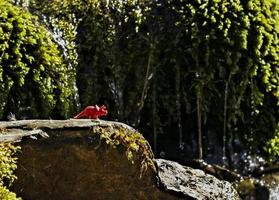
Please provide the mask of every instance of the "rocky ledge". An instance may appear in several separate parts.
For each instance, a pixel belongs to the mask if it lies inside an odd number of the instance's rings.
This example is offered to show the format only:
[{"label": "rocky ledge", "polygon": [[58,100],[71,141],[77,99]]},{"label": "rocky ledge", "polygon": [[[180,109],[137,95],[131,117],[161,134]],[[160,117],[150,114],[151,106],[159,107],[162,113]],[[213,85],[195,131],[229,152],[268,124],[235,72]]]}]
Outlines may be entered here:
[{"label": "rocky ledge", "polygon": [[114,199],[141,200],[204,199],[240,199],[230,183],[218,179],[201,171],[179,165],[178,163],[160,159],[154,159],[152,151],[148,143],[139,132],[123,123],[99,120],[72,120],[25,120],[9,122],[0,122],[0,142],[11,142],[21,147],[21,151],[18,155],[18,167],[15,173],[18,178],[13,185],[12,190],[24,199],[55,199],[82,199],[107,200]]}]

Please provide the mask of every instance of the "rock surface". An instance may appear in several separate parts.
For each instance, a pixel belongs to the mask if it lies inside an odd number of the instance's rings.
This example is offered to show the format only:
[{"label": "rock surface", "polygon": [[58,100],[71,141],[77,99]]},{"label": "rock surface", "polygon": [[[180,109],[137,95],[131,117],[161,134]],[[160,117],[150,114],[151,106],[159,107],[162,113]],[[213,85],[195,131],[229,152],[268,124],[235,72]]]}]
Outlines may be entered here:
[{"label": "rock surface", "polygon": [[206,200],[210,199],[215,200],[222,200],[226,199],[231,200],[236,200],[240,199],[236,191],[230,183],[225,181],[221,181],[213,176],[204,173],[203,171],[180,165],[176,162],[166,160],[162,159],[156,159],[156,162],[158,170],[158,176],[159,184],[168,191],[172,191],[176,193],[182,194],[189,197],[200,200]]},{"label": "rock surface", "polygon": [[202,170],[195,170],[189,167],[184,167],[178,163],[161,159],[155,159],[158,168],[156,172],[152,150],[147,142],[139,132],[123,123],[99,120],[27,120],[8,122],[0,122],[0,142],[15,142],[21,147],[21,151],[18,155],[18,169],[14,172],[18,178],[14,183],[12,190],[24,199],[49,200],[74,200],[78,199],[83,200],[146,200],[213,199],[211,200],[226,199],[234,200],[239,199],[237,193],[228,182],[219,180],[211,175],[206,175]]},{"label": "rock surface", "polygon": [[[63,121],[49,120],[23,120],[25,121],[5,122],[0,122],[0,128],[3,133],[0,137],[0,142],[5,142],[15,140],[17,145],[21,146],[21,151],[18,155],[18,167],[15,173],[18,178],[13,184],[12,189],[17,195],[27,200],[93,200],[150,200],[154,199],[167,200],[174,200],[179,198],[159,189],[154,182],[155,172],[149,166],[141,177],[141,170],[144,157],[152,156],[152,152],[148,144],[138,132],[127,125],[115,122],[83,120],[67,120]],[[133,155],[132,160],[128,160],[127,147],[121,144],[123,143],[134,144],[128,148],[135,148]],[[130,142],[136,139],[142,141],[141,146],[137,149],[137,145]],[[104,137],[112,139],[118,137],[119,144],[112,140],[101,139]],[[117,134],[122,132],[127,135],[121,138]],[[143,147],[147,155],[143,155],[141,151]],[[48,137],[43,133],[47,133]]]}]

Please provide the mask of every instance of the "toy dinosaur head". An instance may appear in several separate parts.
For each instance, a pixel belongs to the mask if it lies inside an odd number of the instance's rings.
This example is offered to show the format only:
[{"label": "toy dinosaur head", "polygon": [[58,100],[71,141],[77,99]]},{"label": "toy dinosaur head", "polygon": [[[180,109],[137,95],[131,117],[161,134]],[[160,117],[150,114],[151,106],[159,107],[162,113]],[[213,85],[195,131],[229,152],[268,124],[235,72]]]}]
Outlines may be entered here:
[{"label": "toy dinosaur head", "polygon": [[[105,105],[100,106],[102,107],[98,107],[100,108],[96,110],[99,110],[97,112],[98,116],[104,116],[108,114],[108,113],[107,109]],[[97,108],[98,108],[97,104],[96,107]]]}]

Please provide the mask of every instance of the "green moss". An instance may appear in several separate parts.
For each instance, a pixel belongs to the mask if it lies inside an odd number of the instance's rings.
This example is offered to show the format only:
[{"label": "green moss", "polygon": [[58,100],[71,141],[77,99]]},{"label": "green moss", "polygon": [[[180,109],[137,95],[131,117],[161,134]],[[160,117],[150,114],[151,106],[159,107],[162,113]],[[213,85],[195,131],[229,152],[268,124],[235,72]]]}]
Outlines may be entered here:
[{"label": "green moss", "polygon": [[14,155],[19,149],[19,147],[16,147],[11,144],[7,143],[3,143],[1,144],[0,145],[0,199],[3,200],[14,200],[19,199],[21,198],[17,198],[15,193],[9,191],[7,187],[11,185],[12,183],[16,178],[16,177],[13,173],[13,172],[17,167],[16,162],[17,158],[14,157]]},{"label": "green moss", "polygon": [[255,186],[253,180],[248,178],[249,179],[244,179],[244,180],[237,184],[236,188],[241,197],[244,197],[250,195],[255,190]]},{"label": "green moss", "polygon": [[114,148],[121,146],[125,148],[125,152],[128,160],[133,164],[137,161],[137,163],[140,163],[140,177],[149,169],[156,170],[155,167],[153,160],[154,156],[150,147],[148,143],[142,135],[138,132],[134,130],[129,128],[116,126],[110,127],[93,126],[93,132],[99,134],[101,138],[105,140],[106,143]]},{"label": "green moss", "polygon": [[5,187],[1,185],[0,188],[0,199],[3,200],[17,200],[22,199],[17,197],[16,198],[16,194],[10,191]]},{"label": "green moss", "polygon": [[38,18],[26,11],[3,0],[0,0],[0,95],[0,118],[2,118],[5,111],[8,112],[12,111],[19,117],[49,117],[54,111],[58,111],[61,116],[68,117],[72,101],[74,91],[72,81],[74,70],[69,68],[64,62],[60,50],[53,40],[51,33],[43,26],[39,22]]},{"label": "green moss", "polygon": [[271,158],[271,159],[277,156],[279,156],[279,122],[275,130],[274,138],[270,139],[267,144],[266,149],[266,150],[270,156]]}]

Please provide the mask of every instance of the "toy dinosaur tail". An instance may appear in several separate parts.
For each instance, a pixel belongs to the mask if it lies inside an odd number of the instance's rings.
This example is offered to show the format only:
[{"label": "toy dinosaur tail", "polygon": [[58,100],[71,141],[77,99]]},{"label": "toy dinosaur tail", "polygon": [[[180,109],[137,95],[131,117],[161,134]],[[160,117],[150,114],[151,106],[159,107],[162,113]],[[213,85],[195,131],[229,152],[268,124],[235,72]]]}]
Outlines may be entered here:
[{"label": "toy dinosaur tail", "polygon": [[83,111],[81,112],[75,116],[74,115],[74,119],[78,119],[86,115],[83,115],[86,113]]}]

